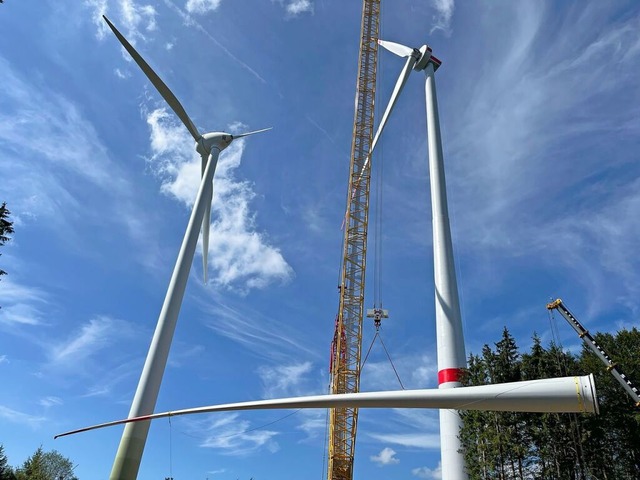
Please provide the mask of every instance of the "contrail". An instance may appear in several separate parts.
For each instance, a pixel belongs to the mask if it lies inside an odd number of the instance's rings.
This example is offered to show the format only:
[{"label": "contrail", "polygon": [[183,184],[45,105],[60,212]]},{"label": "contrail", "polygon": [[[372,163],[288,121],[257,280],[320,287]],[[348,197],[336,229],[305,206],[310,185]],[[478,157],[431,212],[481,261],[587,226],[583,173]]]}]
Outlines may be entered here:
[{"label": "contrail", "polygon": [[267,81],[248,65],[242,61],[232,53],[214,37],[200,24],[190,15],[182,10],[170,0],[164,0],[164,3],[178,13],[185,22],[190,25],[194,25],[198,30],[206,36],[229,57],[249,72],[262,83],[267,84]]}]

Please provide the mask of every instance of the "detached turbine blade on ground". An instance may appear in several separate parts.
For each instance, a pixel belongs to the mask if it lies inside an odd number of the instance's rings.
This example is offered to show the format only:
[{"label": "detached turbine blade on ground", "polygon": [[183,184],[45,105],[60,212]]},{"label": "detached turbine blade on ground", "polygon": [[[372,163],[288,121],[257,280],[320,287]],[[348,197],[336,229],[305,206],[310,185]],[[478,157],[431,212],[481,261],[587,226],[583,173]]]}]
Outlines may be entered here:
[{"label": "detached turbine blade on ground", "polygon": [[103,17],[105,21],[123,46],[129,53],[165,100],[187,128],[196,142],[202,137],[181,104],[175,96],[162,80],[153,70],[134,48],[109,20],[104,14]]},{"label": "detached turbine blade on ground", "polygon": [[283,409],[336,408],[424,408],[491,411],[509,411],[543,413],[599,413],[593,375],[566,377],[449,389],[426,389],[322,395],[255,401],[208,406],[165,412],[108,422],[59,434],[55,438],[126,423],[145,421],[174,416],[225,411]]}]

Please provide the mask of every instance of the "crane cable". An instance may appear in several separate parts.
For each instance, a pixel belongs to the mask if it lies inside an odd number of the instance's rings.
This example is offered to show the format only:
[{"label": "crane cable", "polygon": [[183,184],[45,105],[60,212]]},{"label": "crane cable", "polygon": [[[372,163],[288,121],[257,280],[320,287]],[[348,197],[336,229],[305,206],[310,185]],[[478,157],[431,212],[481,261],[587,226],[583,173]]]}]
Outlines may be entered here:
[{"label": "crane cable", "polygon": [[173,480],[172,467],[172,431],[171,416],[168,417],[169,431],[169,480]]},{"label": "crane cable", "polygon": [[[382,231],[383,207],[384,203],[383,198],[384,185],[383,181],[384,175],[384,137],[381,137],[377,150],[376,162],[369,163],[375,165],[376,173],[375,194],[374,237],[374,254],[373,263],[374,277],[373,281],[374,305],[374,309],[378,309],[382,310],[383,306],[382,293],[382,268],[383,238]],[[396,377],[402,389],[405,389],[394,363],[388,351],[380,333],[380,320],[376,320],[375,323],[376,332],[368,349],[364,359],[360,367],[361,371],[364,367],[370,354],[375,341],[379,338],[384,351],[390,363]],[[378,74],[379,82],[382,83],[383,79],[380,56],[378,58]],[[378,88],[376,91],[376,101],[379,102],[380,98],[380,93]]]},{"label": "crane cable", "polygon": [[380,334],[379,329],[379,326],[376,327],[376,333],[368,350],[363,362],[361,366],[361,371],[365,365],[370,353],[374,343],[375,343],[376,338],[379,338],[382,346],[392,367],[393,370],[402,390],[405,390],[405,388],[402,381],[388,351]]},{"label": "crane cable", "polygon": [[[374,236],[374,256],[373,260],[374,266],[374,308],[382,308],[382,290],[381,286],[382,268],[382,221],[384,162],[384,135],[380,139],[376,157],[375,169],[376,169],[375,197]],[[378,72],[379,84],[383,83],[382,63],[380,53],[378,52]],[[376,88],[376,102],[380,102],[380,90]]]}]

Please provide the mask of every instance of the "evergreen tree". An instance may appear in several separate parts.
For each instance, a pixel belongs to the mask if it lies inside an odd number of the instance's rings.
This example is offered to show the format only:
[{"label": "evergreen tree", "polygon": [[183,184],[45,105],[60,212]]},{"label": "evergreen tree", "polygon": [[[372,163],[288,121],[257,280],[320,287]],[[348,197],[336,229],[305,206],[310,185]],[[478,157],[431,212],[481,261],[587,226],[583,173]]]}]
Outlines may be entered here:
[{"label": "evergreen tree", "polygon": [[12,469],[8,463],[8,459],[4,451],[4,448],[2,444],[0,444],[0,480],[15,480],[15,476]]},{"label": "evergreen tree", "polygon": [[[635,407],[631,398],[607,370],[599,359],[585,346],[579,358],[581,373],[594,373],[600,406],[600,415],[586,417],[583,422],[589,437],[585,443],[586,457],[591,460],[587,463],[589,470],[602,478],[629,479],[640,478],[640,411]],[[602,346],[624,371],[627,376],[637,385],[640,380],[640,331],[634,327],[631,331],[624,329],[615,334],[594,334],[596,342]]]},{"label": "evergreen tree", "polygon": [[[6,207],[6,203],[2,203],[0,207],[0,246],[4,245],[10,238],[8,235],[14,233],[13,222],[9,220],[10,211]],[[0,268],[0,276],[6,275],[6,272]]]}]

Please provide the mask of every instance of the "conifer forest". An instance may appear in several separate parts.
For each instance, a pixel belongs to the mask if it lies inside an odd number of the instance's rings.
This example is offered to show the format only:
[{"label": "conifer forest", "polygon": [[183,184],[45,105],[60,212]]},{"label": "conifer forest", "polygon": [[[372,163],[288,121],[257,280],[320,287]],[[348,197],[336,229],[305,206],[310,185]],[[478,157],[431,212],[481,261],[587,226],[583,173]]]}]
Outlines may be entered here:
[{"label": "conifer forest", "polygon": [[[613,480],[640,480],[640,410],[621,386],[607,370],[604,364],[585,346],[579,354],[572,353],[553,342],[546,347],[535,333],[529,351],[523,354],[505,326],[500,340],[491,347],[485,344],[481,353],[469,355],[468,368],[464,382],[468,386],[594,373],[601,414],[546,414],[470,411],[462,413],[463,425],[460,432],[470,479]],[[614,334],[596,334],[595,339],[636,384],[640,379],[640,331],[634,327],[630,330],[623,329]]]}]

